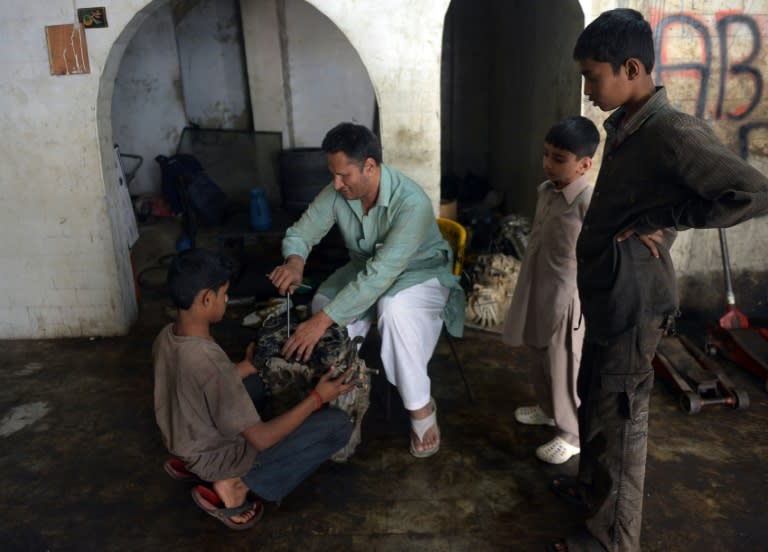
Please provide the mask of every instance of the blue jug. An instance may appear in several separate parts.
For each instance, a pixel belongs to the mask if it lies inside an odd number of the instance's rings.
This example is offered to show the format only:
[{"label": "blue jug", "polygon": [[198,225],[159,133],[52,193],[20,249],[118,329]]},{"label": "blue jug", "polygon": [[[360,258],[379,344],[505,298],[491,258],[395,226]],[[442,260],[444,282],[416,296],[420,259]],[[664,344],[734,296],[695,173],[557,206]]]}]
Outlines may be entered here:
[{"label": "blue jug", "polygon": [[178,239],[176,243],[176,250],[178,254],[189,249],[193,249],[193,245],[191,237],[184,231]]},{"label": "blue jug", "polygon": [[270,229],[272,223],[268,203],[263,188],[257,187],[250,190],[250,225],[253,231],[265,231]]}]

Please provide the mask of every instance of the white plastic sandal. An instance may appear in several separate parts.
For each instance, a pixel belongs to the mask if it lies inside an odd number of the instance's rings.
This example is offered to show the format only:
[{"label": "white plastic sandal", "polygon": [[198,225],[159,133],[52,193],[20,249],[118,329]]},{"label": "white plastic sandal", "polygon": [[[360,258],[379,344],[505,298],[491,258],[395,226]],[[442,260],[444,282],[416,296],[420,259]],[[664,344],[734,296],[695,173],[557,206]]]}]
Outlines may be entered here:
[{"label": "white plastic sandal", "polygon": [[531,425],[545,425],[554,426],[555,424],[554,419],[548,417],[541,408],[540,406],[537,405],[533,406],[526,406],[517,408],[514,412],[515,419],[520,423]]},{"label": "white plastic sandal", "polygon": [[435,427],[437,434],[437,444],[431,448],[419,451],[415,448],[413,436],[411,436],[410,443],[410,453],[417,458],[426,458],[438,453],[440,446],[440,434],[439,427],[437,423],[436,414],[437,410],[435,401],[432,397],[429,402],[433,410],[428,416],[422,419],[417,419],[411,418],[411,429],[421,443],[425,434],[430,428]]},{"label": "white plastic sandal", "polygon": [[569,444],[562,437],[557,436],[552,440],[536,449],[536,457],[543,461],[552,464],[562,464],[571,458],[571,457],[580,453],[580,448]]}]

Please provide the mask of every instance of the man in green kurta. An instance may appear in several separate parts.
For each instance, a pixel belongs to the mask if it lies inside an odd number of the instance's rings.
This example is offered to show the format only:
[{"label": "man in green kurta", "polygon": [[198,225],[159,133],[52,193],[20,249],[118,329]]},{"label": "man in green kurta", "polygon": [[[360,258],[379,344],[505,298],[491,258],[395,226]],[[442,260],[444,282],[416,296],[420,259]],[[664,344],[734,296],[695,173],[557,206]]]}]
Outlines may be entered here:
[{"label": "man in green kurta", "polygon": [[334,180],[321,191],[302,216],[287,232],[281,246],[285,263],[272,271],[269,278],[283,295],[302,281],[305,262],[310,250],[337,224],[349,251],[350,260],[321,284],[312,302],[312,317],[299,325],[282,350],[286,357],[307,361],[320,338],[332,323],[346,326],[351,337],[366,334],[375,315],[382,339],[381,358],[388,380],[396,386],[411,416],[412,430],[410,451],[416,457],[427,457],[437,452],[440,444],[435,402],[431,396],[427,365],[439,337],[443,322],[451,335],[462,335],[465,297],[456,277],[452,274],[453,260],[452,250],[438,229],[431,201],[420,186],[397,170],[382,163],[381,145],[375,135],[367,127],[344,122],[328,132],[322,144]]}]

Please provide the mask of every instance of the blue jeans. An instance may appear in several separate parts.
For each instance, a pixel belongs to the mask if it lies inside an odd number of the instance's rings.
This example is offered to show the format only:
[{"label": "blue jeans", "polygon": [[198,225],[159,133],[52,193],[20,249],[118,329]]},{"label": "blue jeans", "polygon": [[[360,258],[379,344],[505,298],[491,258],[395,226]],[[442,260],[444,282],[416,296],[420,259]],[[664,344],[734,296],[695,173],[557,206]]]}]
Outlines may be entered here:
[{"label": "blue jeans", "polygon": [[[344,412],[335,408],[325,408],[312,414],[297,428],[282,440],[259,453],[253,466],[243,478],[247,486],[260,497],[270,502],[279,502],[323,463],[348,443],[353,429],[352,419]],[[262,403],[264,392],[263,384],[259,385],[253,378],[245,378],[244,383],[254,403],[258,405]]]}]

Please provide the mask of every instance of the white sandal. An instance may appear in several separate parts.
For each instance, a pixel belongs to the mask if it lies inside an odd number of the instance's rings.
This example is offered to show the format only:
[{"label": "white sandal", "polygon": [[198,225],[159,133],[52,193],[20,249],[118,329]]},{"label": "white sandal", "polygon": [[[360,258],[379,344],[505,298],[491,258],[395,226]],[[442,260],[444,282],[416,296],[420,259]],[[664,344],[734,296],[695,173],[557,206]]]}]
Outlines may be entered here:
[{"label": "white sandal", "polygon": [[417,458],[426,458],[431,456],[438,452],[440,447],[440,434],[439,427],[437,423],[436,414],[437,410],[435,401],[431,397],[430,404],[432,411],[428,416],[422,419],[417,419],[411,418],[411,429],[421,443],[425,434],[430,428],[435,427],[437,435],[437,443],[431,448],[419,451],[415,448],[412,434],[410,441],[410,453]]},{"label": "white sandal", "polygon": [[562,437],[557,436],[552,440],[536,449],[536,455],[540,460],[552,464],[562,464],[571,458],[571,457],[580,453],[580,448],[569,444]]}]

